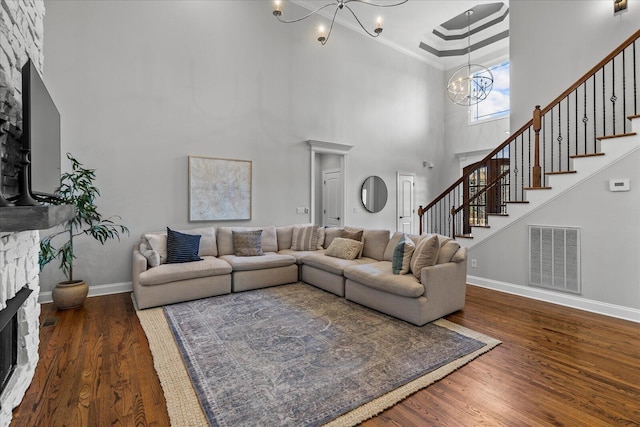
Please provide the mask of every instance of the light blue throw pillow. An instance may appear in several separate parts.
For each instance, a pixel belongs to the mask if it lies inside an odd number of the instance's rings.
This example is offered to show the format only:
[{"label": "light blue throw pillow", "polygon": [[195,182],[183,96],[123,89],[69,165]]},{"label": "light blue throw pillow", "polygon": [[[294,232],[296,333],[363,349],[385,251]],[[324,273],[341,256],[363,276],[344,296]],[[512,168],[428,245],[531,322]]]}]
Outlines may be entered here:
[{"label": "light blue throw pillow", "polygon": [[410,264],[413,253],[415,249],[415,245],[412,239],[408,238],[405,233],[403,235],[395,248],[392,259],[392,273],[397,275],[409,273],[410,268]]}]

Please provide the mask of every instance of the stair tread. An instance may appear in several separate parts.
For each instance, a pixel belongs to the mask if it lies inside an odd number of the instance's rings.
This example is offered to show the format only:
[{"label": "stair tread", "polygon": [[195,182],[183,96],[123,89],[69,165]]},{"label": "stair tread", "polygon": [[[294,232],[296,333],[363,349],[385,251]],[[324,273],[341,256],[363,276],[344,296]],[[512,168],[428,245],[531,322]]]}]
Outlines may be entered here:
[{"label": "stair tread", "polygon": [[485,229],[492,228],[489,225],[471,225],[471,227],[480,228],[487,228]]},{"label": "stair tread", "polygon": [[550,172],[546,172],[545,175],[557,175],[570,174],[574,174],[578,172],[574,170],[570,170],[568,171],[562,171]]},{"label": "stair tread", "polygon": [[473,236],[469,234],[470,235],[457,234],[453,237],[458,238],[474,239],[473,238]]},{"label": "stair tread", "polygon": [[636,114],[638,115],[634,115],[628,116],[628,119],[631,120],[638,118],[640,118],[640,114]]},{"label": "stair tread", "polygon": [[506,217],[510,215],[507,213],[487,213],[487,216],[497,216]]},{"label": "stair tread", "polygon": [[525,187],[524,190],[548,190],[552,189],[552,187]]},{"label": "stair tread", "polygon": [[521,201],[507,201],[503,203],[512,204],[528,204],[529,202],[530,201],[523,200]]},{"label": "stair tread", "polygon": [[580,154],[568,156],[573,159],[578,158],[582,158],[599,156],[603,156],[606,154],[604,153],[592,153],[588,154]]},{"label": "stair tread", "polygon": [[596,137],[597,140],[602,140],[618,138],[629,136],[633,136],[636,135],[636,132],[630,132],[632,133],[628,133],[611,135]]}]

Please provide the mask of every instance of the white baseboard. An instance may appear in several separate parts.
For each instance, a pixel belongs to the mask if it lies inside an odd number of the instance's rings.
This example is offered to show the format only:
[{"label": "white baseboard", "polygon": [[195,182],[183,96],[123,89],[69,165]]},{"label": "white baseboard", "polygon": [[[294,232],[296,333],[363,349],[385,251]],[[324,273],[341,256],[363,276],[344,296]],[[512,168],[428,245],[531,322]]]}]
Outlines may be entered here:
[{"label": "white baseboard", "polygon": [[[89,289],[88,297],[100,296],[121,293],[132,292],[132,282],[121,282],[123,283],[118,283],[90,286]],[[52,294],[51,290],[46,292],[41,292],[37,301],[42,304],[52,302]]]},{"label": "white baseboard", "polygon": [[[526,287],[509,283],[473,276],[467,276],[467,283],[471,285],[482,287],[516,295],[574,308],[605,315],[635,322],[640,323],[640,310],[583,298],[578,296],[561,294],[554,292],[532,287]],[[89,289],[89,297],[121,293],[132,292],[132,282],[117,283],[92,286]],[[41,292],[39,296],[39,303],[48,303],[52,302],[51,291],[46,292]]]},{"label": "white baseboard", "polygon": [[527,287],[474,276],[467,276],[467,284],[495,290],[516,295],[569,307],[618,318],[640,323],[640,310],[622,306],[587,299],[573,295],[567,295],[532,287]]}]

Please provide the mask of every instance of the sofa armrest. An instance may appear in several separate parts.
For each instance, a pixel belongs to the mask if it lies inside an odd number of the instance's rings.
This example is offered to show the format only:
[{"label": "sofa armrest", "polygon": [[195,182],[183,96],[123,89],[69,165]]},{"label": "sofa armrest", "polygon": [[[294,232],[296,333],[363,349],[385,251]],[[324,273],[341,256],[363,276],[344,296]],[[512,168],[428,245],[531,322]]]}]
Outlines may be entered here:
[{"label": "sofa armrest", "polygon": [[137,248],[134,248],[132,255],[132,281],[134,292],[139,285],[139,278],[140,274],[147,270],[148,268],[147,260]]},{"label": "sofa armrest", "polygon": [[438,311],[440,316],[448,314],[463,308],[465,303],[467,270],[466,261],[458,263],[450,262],[423,268],[421,272],[421,282],[425,288],[425,296],[429,302],[429,306]]}]

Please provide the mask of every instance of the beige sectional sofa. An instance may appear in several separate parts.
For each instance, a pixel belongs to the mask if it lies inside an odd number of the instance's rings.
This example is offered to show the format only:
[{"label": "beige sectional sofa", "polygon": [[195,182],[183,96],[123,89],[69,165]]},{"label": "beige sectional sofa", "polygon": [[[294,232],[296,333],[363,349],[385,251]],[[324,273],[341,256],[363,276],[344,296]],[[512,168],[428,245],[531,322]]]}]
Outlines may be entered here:
[{"label": "beige sectional sofa", "polygon": [[467,248],[459,248],[456,253],[458,262],[449,261],[420,269],[420,281],[412,274],[396,275],[392,273],[392,263],[393,249],[400,239],[402,233],[395,233],[389,244],[383,260],[379,262],[356,265],[345,268],[345,297],[349,300],[417,325],[422,325],[463,308],[465,303],[467,266],[466,260]]},{"label": "beige sectional sofa", "polygon": [[[360,304],[417,325],[422,325],[464,307],[466,284],[466,249],[449,242],[446,259],[440,259],[438,264],[422,268],[419,274],[392,274],[393,253],[403,233],[390,234],[388,230],[362,230],[361,256],[354,259],[344,259],[325,254],[333,240],[346,232],[341,229],[319,229],[315,247],[297,251],[292,241],[295,227],[304,227],[309,225],[292,225],[280,227],[219,227],[216,231],[212,226],[182,232],[201,235],[199,254],[203,261],[169,264],[158,262],[155,252],[162,252],[162,233],[148,233],[143,236],[141,244],[133,249],[133,290],[137,304],[140,309],[195,299],[296,282],[300,280]],[[239,256],[235,254],[233,232],[243,232],[261,229],[262,256]],[[416,243],[431,236],[410,236]],[[450,239],[442,238],[442,245]]]}]

